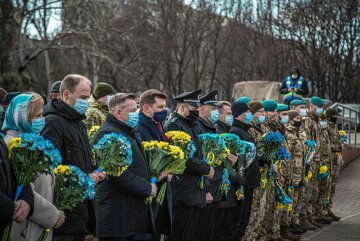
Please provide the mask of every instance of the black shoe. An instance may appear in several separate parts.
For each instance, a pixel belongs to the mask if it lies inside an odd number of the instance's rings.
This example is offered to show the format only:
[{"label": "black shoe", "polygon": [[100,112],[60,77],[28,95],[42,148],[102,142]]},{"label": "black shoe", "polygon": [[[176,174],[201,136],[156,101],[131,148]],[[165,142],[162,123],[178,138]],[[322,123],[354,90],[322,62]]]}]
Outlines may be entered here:
[{"label": "black shoe", "polygon": [[303,231],[301,232],[306,233],[307,231],[307,229],[304,229],[299,226],[300,225],[294,224],[295,228],[298,228],[296,229]]},{"label": "black shoe", "polygon": [[298,229],[293,225],[291,224],[289,227],[289,231],[294,234],[298,235],[302,235],[300,234],[304,233],[303,230]]},{"label": "black shoe", "polygon": [[317,221],[315,222],[322,224],[329,224],[332,222],[321,218],[318,218],[314,220]]}]

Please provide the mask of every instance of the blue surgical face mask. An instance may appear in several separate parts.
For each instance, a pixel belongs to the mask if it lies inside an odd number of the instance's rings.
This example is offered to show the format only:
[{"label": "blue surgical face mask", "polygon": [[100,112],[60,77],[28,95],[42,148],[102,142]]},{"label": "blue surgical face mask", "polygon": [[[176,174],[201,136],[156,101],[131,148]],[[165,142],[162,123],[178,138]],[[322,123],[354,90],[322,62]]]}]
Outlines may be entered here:
[{"label": "blue surgical face mask", "polygon": [[284,125],[288,124],[289,120],[289,117],[287,116],[281,116],[280,119],[281,123]]},{"label": "blue surgical face mask", "polygon": [[246,120],[245,118],[246,123],[248,123],[248,124],[252,123],[253,118],[253,114],[250,112],[245,114],[247,115],[245,116]]},{"label": "blue surgical face mask", "polygon": [[31,132],[35,134],[39,134],[43,129],[45,125],[45,118],[43,117],[39,117],[41,118],[34,119],[32,120],[31,127]]},{"label": "blue surgical face mask", "polygon": [[265,122],[266,118],[266,116],[262,115],[257,119],[257,124],[261,124]]},{"label": "blue surgical face mask", "polygon": [[212,110],[214,111],[210,111],[210,115],[209,119],[212,124],[215,124],[217,121],[219,117],[219,113],[218,110]]},{"label": "blue surgical face mask", "polygon": [[225,123],[230,126],[232,126],[234,118],[233,115],[225,115]]},{"label": "blue surgical face mask", "polygon": [[327,126],[327,121],[320,121],[320,125],[322,129],[323,127],[325,129]]},{"label": "blue surgical face mask", "polygon": [[85,100],[77,98],[75,104],[71,107],[75,110],[80,114],[85,114],[85,113],[87,110],[89,106],[89,101],[87,100]]},{"label": "blue surgical face mask", "polygon": [[305,109],[300,109],[300,113],[299,113],[301,117],[305,117],[307,113],[307,109],[303,108]]},{"label": "blue surgical face mask", "polygon": [[166,109],[164,110],[159,112],[155,112],[153,118],[156,122],[164,122],[166,119],[168,113]]},{"label": "blue surgical face mask", "polygon": [[139,113],[135,112],[131,112],[128,114],[128,118],[127,125],[128,125],[133,128],[137,125],[139,118]]},{"label": "blue surgical face mask", "polygon": [[316,112],[319,117],[323,112],[325,110],[322,108],[316,108]]},{"label": "blue surgical face mask", "polygon": [[112,95],[108,95],[107,97],[106,95],[106,102],[105,100],[106,105],[108,105],[113,96]]}]

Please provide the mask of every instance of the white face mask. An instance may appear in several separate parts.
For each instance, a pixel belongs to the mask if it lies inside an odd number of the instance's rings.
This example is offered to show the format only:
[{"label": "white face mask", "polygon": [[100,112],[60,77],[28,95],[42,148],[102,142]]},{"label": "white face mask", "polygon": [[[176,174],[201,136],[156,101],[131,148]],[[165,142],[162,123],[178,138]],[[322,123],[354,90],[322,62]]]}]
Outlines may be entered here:
[{"label": "white face mask", "polygon": [[305,117],[307,113],[307,109],[300,109],[300,113],[299,113],[301,117]]},{"label": "white face mask", "polygon": [[321,128],[325,129],[327,126],[327,121],[320,121],[320,124]]}]

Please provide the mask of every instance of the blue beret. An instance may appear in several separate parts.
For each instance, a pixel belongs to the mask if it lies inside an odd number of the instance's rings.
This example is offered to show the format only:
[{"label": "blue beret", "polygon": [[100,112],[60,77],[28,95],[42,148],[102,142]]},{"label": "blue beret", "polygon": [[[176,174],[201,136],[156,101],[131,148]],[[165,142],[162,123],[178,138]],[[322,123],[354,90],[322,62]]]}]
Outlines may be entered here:
[{"label": "blue beret", "polygon": [[324,103],[323,99],[317,96],[314,96],[310,98],[310,103],[317,106],[321,107],[325,104]]},{"label": "blue beret", "polygon": [[263,106],[265,111],[273,111],[277,109],[277,102],[274,100],[264,100],[262,103]]},{"label": "blue beret", "polygon": [[306,105],[306,102],[304,100],[298,99],[294,99],[296,100],[292,100],[290,103],[290,106],[293,106]]},{"label": "blue beret", "polygon": [[278,104],[277,107],[277,111],[288,111],[289,109],[288,105],[282,104]]},{"label": "blue beret", "polygon": [[251,100],[249,97],[243,96],[239,98],[235,101],[238,102],[242,102],[248,104]]}]

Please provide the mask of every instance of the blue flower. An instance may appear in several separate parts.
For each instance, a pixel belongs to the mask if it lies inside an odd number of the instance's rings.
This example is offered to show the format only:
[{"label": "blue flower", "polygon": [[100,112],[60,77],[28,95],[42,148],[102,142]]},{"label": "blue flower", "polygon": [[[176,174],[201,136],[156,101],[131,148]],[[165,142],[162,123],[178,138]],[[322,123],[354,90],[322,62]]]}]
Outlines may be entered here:
[{"label": "blue flower", "polygon": [[275,154],[277,160],[289,160],[291,158],[291,154],[284,148],[283,147],[279,149]]},{"label": "blue flower", "polygon": [[316,143],[312,140],[308,139],[304,141],[304,144],[307,146],[311,147],[316,148]]},{"label": "blue flower", "polygon": [[263,138],[264,142],[265,142],[271,145],[282,145],[284,142],[284,136],[279,132],[268,132]]}]

